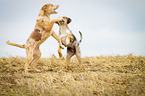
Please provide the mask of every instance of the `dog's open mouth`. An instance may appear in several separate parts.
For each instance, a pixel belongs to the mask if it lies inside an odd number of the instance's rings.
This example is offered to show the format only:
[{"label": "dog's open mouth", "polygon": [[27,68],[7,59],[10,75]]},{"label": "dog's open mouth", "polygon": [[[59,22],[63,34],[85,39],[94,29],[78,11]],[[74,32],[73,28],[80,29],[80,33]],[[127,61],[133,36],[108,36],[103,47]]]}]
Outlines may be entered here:
[{"label": "dog's open mouth", "polygon": [[57,8],[58,10],[59,5],[55,5],[57,6],[54,8],[54,12],[55,14],[59,13],[55,11]]}]

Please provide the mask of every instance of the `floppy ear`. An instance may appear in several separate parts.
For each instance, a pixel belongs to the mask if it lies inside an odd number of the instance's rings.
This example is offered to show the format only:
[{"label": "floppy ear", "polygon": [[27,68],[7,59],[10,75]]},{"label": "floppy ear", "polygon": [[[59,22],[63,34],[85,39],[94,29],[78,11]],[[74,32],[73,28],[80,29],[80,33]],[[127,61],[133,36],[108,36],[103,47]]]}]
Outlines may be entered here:
[{"label": "floppy ear", "polygon": [[72,20],[69,18],[67,18],[67,24],[69,24]]},{"label": "floppy ear", "polygon": [[44,10],[47,10],[47,5],[45,5],[40,9]]},{"label": "floppy ear", "polygon": [[48,10],[46,9],[52,5],[50,2],[49,4],[46,4],[40,9],[44,10]]}]

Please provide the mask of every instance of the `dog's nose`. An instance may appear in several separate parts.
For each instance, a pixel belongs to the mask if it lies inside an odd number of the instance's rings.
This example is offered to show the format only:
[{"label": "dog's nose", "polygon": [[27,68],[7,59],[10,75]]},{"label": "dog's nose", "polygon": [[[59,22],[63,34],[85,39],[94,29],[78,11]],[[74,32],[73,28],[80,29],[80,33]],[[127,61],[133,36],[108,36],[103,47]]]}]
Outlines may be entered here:
[{"label": "dog's nose", "polygon": [[71,21],[71,19],[69,18],[67,18],[67,23],[68,25]]}]

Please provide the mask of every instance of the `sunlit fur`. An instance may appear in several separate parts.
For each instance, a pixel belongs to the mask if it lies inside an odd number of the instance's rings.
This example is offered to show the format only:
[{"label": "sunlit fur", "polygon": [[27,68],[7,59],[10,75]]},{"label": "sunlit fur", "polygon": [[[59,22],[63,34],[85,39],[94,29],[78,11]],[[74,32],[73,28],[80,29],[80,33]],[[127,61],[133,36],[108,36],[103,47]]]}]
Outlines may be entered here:
[{"label": "sunlit fur", "polygon": [[47,4],[45,4],[41,9],[38,16],[34,30],[29,37],[24,45],[20,45],[18,44],[12,43],[8,41],[6,43],[10,45],[16,46],[21,48],[25,48],[26,50],[27,59],[26,61],[25,68],[25,72],[26,74],[28,70],[28,66],[30,63],[31,68],[35,70],[36,71],[40,72],[40,70],[37,70],[34,66],[33,64],[41,57],[41,52],[39,48],[39,47],[49,36],[53,36],[58,42],[60,47],[61,47],[61,41],[60,39],[53,30],[52,28],[55,22],[60,21],[62,20],[61,16],[60,18],[53,19],[51,22],[50,17],[51,14],[56,14],[58,13],[54,10],[56,9],[60,6],[59,5]]}]

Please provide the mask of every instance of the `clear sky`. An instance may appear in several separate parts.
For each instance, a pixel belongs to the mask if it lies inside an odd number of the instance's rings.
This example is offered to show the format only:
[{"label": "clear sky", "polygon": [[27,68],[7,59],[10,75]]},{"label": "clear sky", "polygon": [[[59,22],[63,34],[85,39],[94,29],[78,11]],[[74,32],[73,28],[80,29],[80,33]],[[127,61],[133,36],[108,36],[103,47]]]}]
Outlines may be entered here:
[{"label": "clear sky", "polygon": [[[78,32],[81,31],[83,35],[83,40],[80,47],[81,47],[82,57],[88,56],[115,55],[127,55],[131,53],[138,56],[145,56],[145,0],[0,0],[0,53],[0,57],[21,56],[26,57],[25,50],[20,48],[8,45],[5,42],[8,40],[12,42],[20,44],[24,44],[33,30],[34,28],[39,11],[43,5],[47,3],[51,3],[59,5],[59,9],[55,10],[59,13],[51,16],[51,20],[52,19],[62,16],[71,17],[72,21],[69,25],[69,27],[77,38],[79,41],[80,37]],[[40,47],[42,53],[42,57],[48,57],[53,54],[58,57],[57,51],[58,45],[57,41],[53,37],[49,37]],[[58,35],[58,27],[56,23],[53,28]],[[66,47],[65,50],[61,50],[66,57]]]}]

